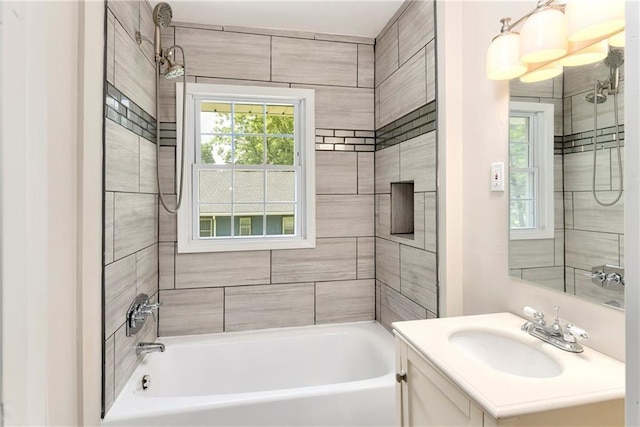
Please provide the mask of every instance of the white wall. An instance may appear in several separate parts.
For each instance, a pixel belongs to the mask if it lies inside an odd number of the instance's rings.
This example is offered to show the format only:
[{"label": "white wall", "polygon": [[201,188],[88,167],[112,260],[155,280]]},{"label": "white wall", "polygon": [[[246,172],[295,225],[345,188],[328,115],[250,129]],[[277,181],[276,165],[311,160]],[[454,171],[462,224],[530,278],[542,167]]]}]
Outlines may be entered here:
[{"label": "white wall", "polygon": [[[461,111],[457,111],[451,99],[447,99],[445,115],[449,127],[451,121],[459,127],[462,143],[462,164],[447,163],[444,180],[446,197],[460,189],[454,183],[462,176],[462,198],[453,208],[462,209],[463,215],[446,211],[448,227],[462,229],[462,249],[456,260],[447,262],[461,266],[462,273],[464,314],[473,314],[508,311],[519,314],[523,306],[530,305],[551,316],[554,304],[560,306],[561,318],[568,319],[589,332],[589,345],[618,359],[624,360],[624,312],[582,301],[571,296],[526,284],[508,276],[508,204],[507,193],[493,193],[489,191],[489,170],[491,162],[508,160],[507,143],[508,82],[492,82],[485,77],[485,54],[492,39],[499,31],[501,18],[507,16],[517,18],[535,6],[534,2],[500,2],[462,1],[459,14],[445,14],[443,27],[460,25],[461,44],[451,43],[446,51],[438,50],[439,60],[451,65],[460,64],[452,73],[459,73],[462,90],[460,94]],[[446,68],[440,75],[450,76]],[[447,257],[452,257],[455,253],[448,252]],[[446,83],[440,81],[439,89]]]}]

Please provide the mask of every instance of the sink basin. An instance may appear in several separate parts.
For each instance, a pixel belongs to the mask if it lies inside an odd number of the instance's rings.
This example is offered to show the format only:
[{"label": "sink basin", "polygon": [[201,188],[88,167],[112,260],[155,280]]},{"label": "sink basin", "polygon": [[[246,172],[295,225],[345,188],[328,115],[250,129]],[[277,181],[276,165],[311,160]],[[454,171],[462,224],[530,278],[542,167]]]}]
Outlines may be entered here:
[{"label": "sink basin", "polygon": [[483,330],[466,330],[453,333],[449,337],[449,342],[464,353],[494,369],[505,373],[523,377],[538,378],[549,378],[559,376],[562,372],[562,366],[549,355],[525,343],[507,336]]}]

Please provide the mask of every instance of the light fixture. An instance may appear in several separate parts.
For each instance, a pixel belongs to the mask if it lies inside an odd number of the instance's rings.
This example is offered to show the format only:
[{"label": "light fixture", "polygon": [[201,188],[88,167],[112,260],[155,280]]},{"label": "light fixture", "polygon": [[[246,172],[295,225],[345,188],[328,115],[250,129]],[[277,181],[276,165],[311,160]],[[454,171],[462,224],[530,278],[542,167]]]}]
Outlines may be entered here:
[{"label": "light fixture", "polygon": [[508,27],[510,19],[506,18],[501,20],[502,26],[501,33],[493,39],[487,52],[486,63],[486,72],[489,79],[494,80],[507,80],[521,76],[527,71],[527,66],[519,61],[519,55],[520,35],[516,32],[508,31]]},{"label": "light fixture", "polygon": [[615,47],[621,48],[625,47],[625,31],[622,31],[610,37],[608,41],[610,46]]},{"label": "light fixture", "polygon": [[581,41],[592,40],[623,29],[625,24],[624,15],[624,0],[568,0],[565,7],[565,13],[567,22],[568,38],[569,42],[577,42]]},{"label": "light fixture", "polygon": [[529,67],[532,70],[521,76],[519,80],[524,83],[531,83],[538,82],[550,79],[555,77],[559,75],[563,72],[563,67],[556,61],[540,67],[536,65]]},{"label": "light fixture", "polygon": [[607,40],[603,40],[595,44],[581,43],[569,43],[569,50],[575,53],[573,53],[560,59],[558,63],[563,66],[579,66],[594,63],[604,59],[608,53],[608,45]]},{"label": "light fixture", "polygon": [[[518,77],[524,82],[539,81],[554,77],[562,72],[562,67],[582,65],[596,62],[605,58],[607,54],[607,38],[612,46],[620,47],[624,46],[624,0],[538,0],[536,8],[512,23],[510,18],[503,18],[500,34],[493,39],[487,52],[486,74],[490,80],[506,80]],[[521,24],[519,34],[515,29]]]}]

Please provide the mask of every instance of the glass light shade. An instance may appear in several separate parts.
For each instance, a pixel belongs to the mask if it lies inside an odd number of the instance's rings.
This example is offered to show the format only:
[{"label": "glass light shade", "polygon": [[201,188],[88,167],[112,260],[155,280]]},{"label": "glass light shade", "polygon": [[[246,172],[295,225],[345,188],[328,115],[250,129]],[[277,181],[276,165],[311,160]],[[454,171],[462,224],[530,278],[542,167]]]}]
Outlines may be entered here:
[{"label": "glass light shade", "polygon": [[624,4],[624,0],[568,0],[565,9],[565,13],[567,22],[568,40],[571,42],[576,42],[595,39],[606,35],[624,28],[625,23],[624,16],[625,11]]},{"label": "glass light shade", "polygon": [[625,31],[623,31],[617,34],[616,34],[609,38],[609,45],[613,47],[616,47],[621,48],[625,47]]},{"label": "glass light shade", "polygon": [[608,53],[608,44],[606,39],[599,42],[580,49],[580,44],[576,43],[569,43],[569,52],[574,51],[576,52],[559,60],[558,63],[563,66],[579,66],[594,63],[604,59]]},{"label": "glass light shade", "polygon": [[510,32],[498,35],[491,43],[487,52],[486,65],[486,69],[487,77],[492,80],[507,80],[518,77],[525,73],[528,67],[519,61],[519,54],[520,34]]},{"label": "glass light shade", "polygon": [[[531,71],[527,73],[520,77],[520,81],[524,83],[530,83],[537,82],[553,78],[559,75],[563,72],[563,68],[557,61]],[[533,65],[529,68],[535,68]]]},{"label": "glass light shade", "polygon": [[568,45],[566,35],[566,24],[564,15],[560,10],[552,8],[546,8],[536,12],[525,21],[521,30],[520,43],[520,60],[524,63],[536,63],[550,61],[565,55],[567,53]]}]

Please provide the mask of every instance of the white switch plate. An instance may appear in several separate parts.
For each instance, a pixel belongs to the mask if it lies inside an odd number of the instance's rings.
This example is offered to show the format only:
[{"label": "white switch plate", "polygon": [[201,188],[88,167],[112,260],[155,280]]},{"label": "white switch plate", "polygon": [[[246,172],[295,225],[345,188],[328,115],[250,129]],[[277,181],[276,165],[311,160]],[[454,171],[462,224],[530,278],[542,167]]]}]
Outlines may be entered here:
[{"label": "white switch plate", "polygon": [[491,164],[491,191],[500,192],[504,191],[504,162],[496,162]]}]

